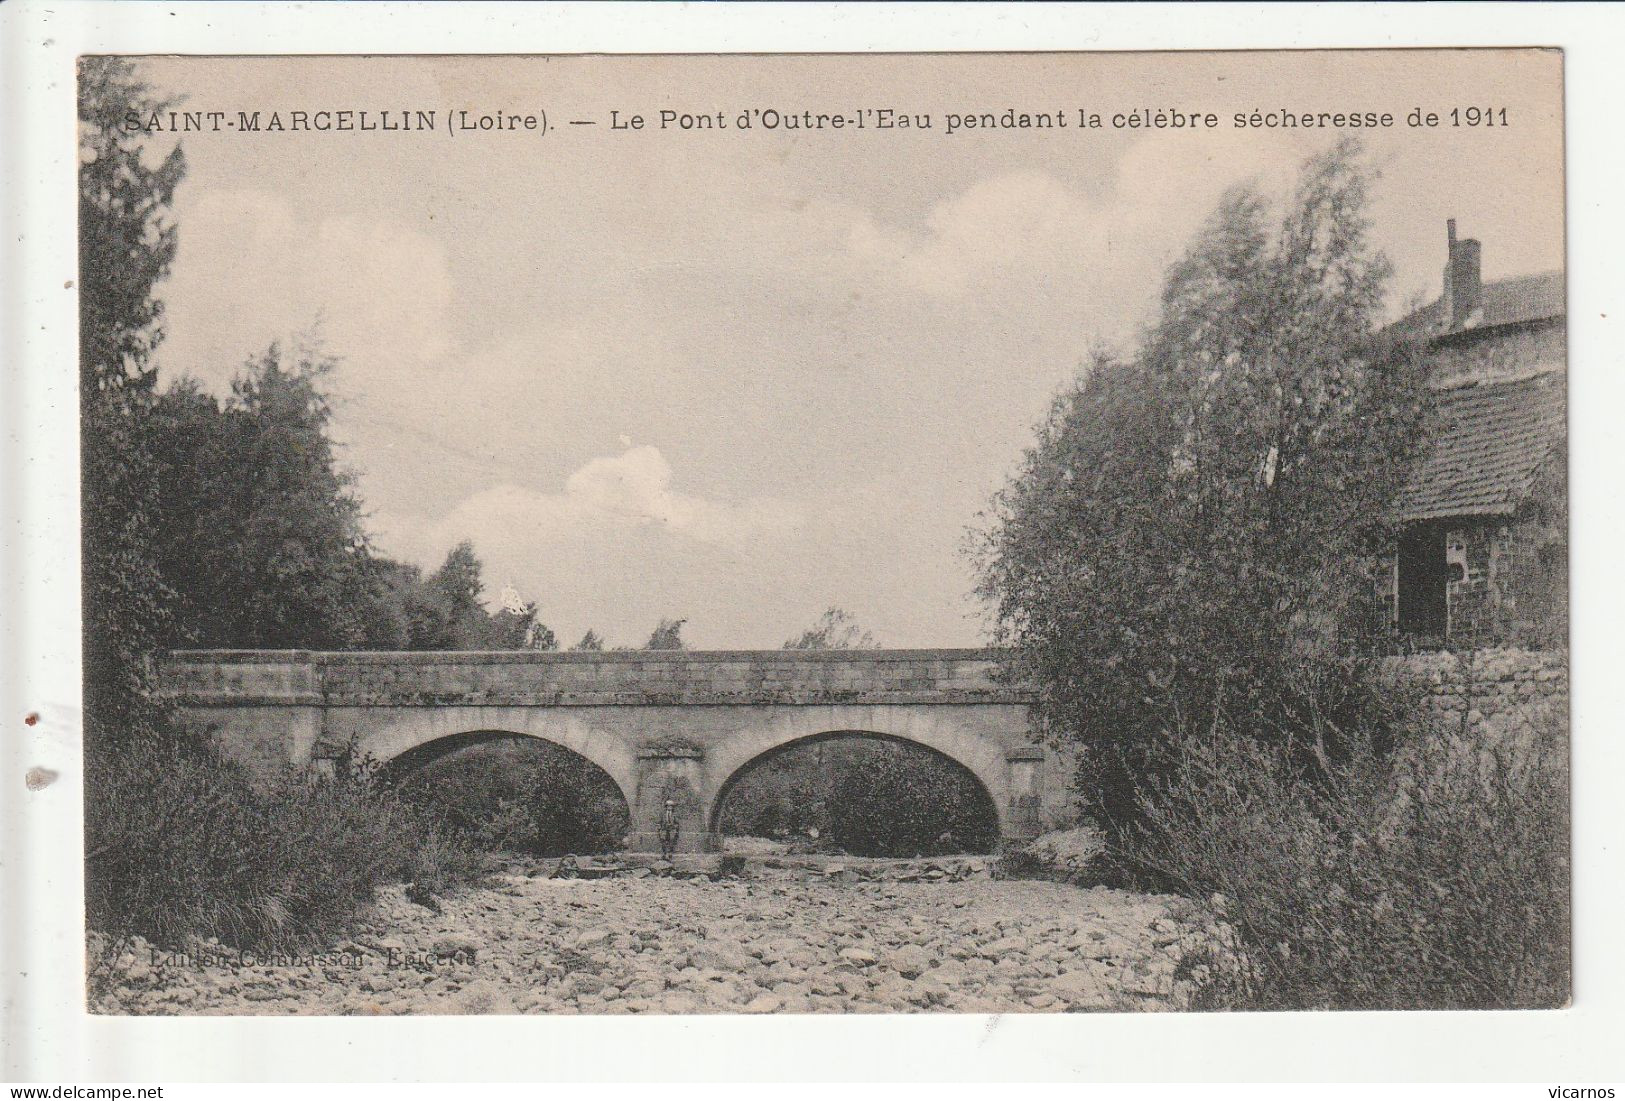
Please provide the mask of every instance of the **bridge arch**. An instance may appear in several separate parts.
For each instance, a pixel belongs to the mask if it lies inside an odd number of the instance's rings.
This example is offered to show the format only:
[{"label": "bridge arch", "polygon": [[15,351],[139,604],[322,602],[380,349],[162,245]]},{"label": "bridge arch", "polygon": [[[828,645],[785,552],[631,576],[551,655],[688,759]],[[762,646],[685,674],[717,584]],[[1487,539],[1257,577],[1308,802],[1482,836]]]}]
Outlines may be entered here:
[{"label": "bridge arch", "polygon": [[357,753],[374,758],[383,766],[436,756],[434,748],[442,744],[447,751],[486,737],[518,736],[540,739],[575,752],[603,771],[612,779],[629,807],[635,806],[637,767],[634,750],[618,738],[593,729],[570,712],[544,712],[529,708],[446,707],[442,708],[419,708],[366,731],[358,738]]},{"label": "bridge arch", "polygon": [[872,743],[890,743],[907,747],[946,766],[960,776],[966,778],[979,797],[980,806],[973,816],[987,815],[982,820],[993,832],[986,840],[991,845],[1002,828],[997,801],[985,782],[961,762],[936,750],[927,748],[919,742],[868,730],[834,730],[806,736],[762,753],[748,761],[722,782],[713,800],[709,830],[712,837],[719,839],[725,834],[724,821],[729,802],[757,769],[783,754],[812,744],[847,740]]},{"label": "bridge arch", "polygon": [[936,752],[969,772],[991,800],[1001,835],[1010,832],[1010,789],[1005,751],[999,743],[970,732],[942,717],[902,708],[806,708],[782,712],[767,724],[749,729],[715,747],[707,760],[710,793],[705,823],[714,833],[731,786],[748,768],[763,757],[796,743],[848,735],[882,738],[915,744]]}]

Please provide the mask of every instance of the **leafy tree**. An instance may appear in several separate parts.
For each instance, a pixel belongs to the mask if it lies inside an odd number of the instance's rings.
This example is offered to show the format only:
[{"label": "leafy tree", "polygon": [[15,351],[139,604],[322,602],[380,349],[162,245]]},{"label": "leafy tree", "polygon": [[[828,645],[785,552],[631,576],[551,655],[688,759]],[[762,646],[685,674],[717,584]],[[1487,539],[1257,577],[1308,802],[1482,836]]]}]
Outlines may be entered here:
[{"label": "leafy tree", "polygon": [[823,613],[815,624],[802,632],[800,636],[786,641],[783,645],[783,650],[864,649],[876,649],[877,643],[869,632],[860,628],[848,613],[835,606],[831,606]]},{"label": "leafy tree", "polygon": [[448,608],[454,617],[471,617],[484,611],[480,602],[485,587],[481,578],[482,566],[470,541],[464,540],[451,549],[441,567],[429,578],[428,585],[445,600]]},{"label": "leafy tree", "polygon": [[1036,716],[1046,733],[1084,745],[1083,791],[1111,823],[1132,817],[1134,784],[1157,767],[1154,749],[1169,733],[1208,729],[1223,716],[1259,736],[1294,745],[1322,768],[1340,752],[1340,733],[1382,712],[1374,689],[1340,655],[1356,652],[1374,629],[1373,553],[1386,534],[1382,516],[1407,462],[1425,392],[1413,356],[1374,337],[1388,265],[1367,243],[1365,208],[1371,174],[1351,143],[1306,161],[1295,194],[1278,219],[1260,193],[1245,187],[1229,194],[1166,279],[1160,316],[1130,359],[1098,355],[1080,381],[1059,396],[1017,475],[997,497],[979,548],[980,589],[996,612],[996,640],[1012,648],[1009,672],[1040,687]]},{"label": "leafy tree", "polygon": [[233,384],[231,397],[222,405],[185,379],[154,401],[149,430],[165,491],[157,549],[182,614],[173,640],[213,646],[344,649],[368,642],[382,581],[370,564],[358,500],[337,463],[329,434],[330,408],[323,384],[336,363],[311,347],[288,356],[276,344],[248,363]]},{"label": "leafy tree", "polygon": [[663,618],[654,630],[644,647],[645,650],[683,650],[687,648],[681,637],[681,630],[687,619],[667,619]]},{"label": "leafy tree", "polygon": [[80,133],[79,206],[80,243],[79,268],[81,343],[81,391],[83,397],[119,390],[152,391],[156,372],[151,356],[162,337],[163,304],[153,288],[167,276],[177,248],[176,229],[170,214],[174,192],[185,173],[185,156],[178,145],[155,165],[148,164],[149,153],[139,136],[128,133],[120,125],[128,112],[146,115],[173,105],[155,97],[127,59],[88,56],[80,62],[78,108]]},{"label": "leafy tree", "polygon": [[450,551],[440,567],[426,578],[414,567],[387,562],[388,580],[376,598],[384,605],[373,617],[382,624],[399,623],[403,648],[414,650],[557,650],[555,633],[538,619],[536,603],[505,596],[502,608],[488,613],[483,603],[483,568],[471,542],[464,540]]},{"label": "leafy tree", "polygon": [[509,585],[502,592],[502,607],[490,615],[490,649],[522,649],[551,651],[557,649],[557,636],[537,618],[538,610],[535,601],[526,601]]},{"label": "leafy tree", "polygon": [[361,609],[361,625],[364,648],[374,650],[409,650],[413,648],[412,624],[409,614],[407,594],[422,583],[420,570],[415,566],[376,555],[369,555],[365,562],[366,585],[370,598]]},{"label": "leafy tree", "polygon": [[589,628],[580,641],[571,648],[575,651],[590,652],[601,652],[604,648],[604,642],[594,629]]},{"label": "leafy tree", "polygon": [[177,247],[170,205],[186,167],[179,146],[154,166],[148,164],[142,142],[119,127],[126,111],[145,112],[165,108],[126,60],[95,57],[81,61],[78,106],[80,130],[79,227],[82,561],[86,728],[92,746],[153,731],[157,716],[146,698],[147,658],[171,630],[171,598],[152,550],[160,488],[143,421],[156,376],[151,354],[162,338],[162,305],[154,289],[167,275]]},{"label": "leafy tree", "polygon": [[368,597],[365,566],[366,541],[361,526],[361,507],[347,475],[338,470],[329,431],[331,408],[322,384],[337,362],[308,348],[289,358],[274,345],[234,382],[229,411],[237,434],[229,453],[250,477],[244,519],[246,557],[241,577],[243,618],[238,634],[263,647],[349,648],[362,640],[361,607]]},{"label": "leafy tree", "polygon": [[451,550],[439,568],[425,579],[413,579],[399,594],[408,628],[409,648],[415,650],[474,650],[487,648],[491,631],[489,619],[480,601],[484,586],[481,577],[481,565],[470,542],[465,540]]}]

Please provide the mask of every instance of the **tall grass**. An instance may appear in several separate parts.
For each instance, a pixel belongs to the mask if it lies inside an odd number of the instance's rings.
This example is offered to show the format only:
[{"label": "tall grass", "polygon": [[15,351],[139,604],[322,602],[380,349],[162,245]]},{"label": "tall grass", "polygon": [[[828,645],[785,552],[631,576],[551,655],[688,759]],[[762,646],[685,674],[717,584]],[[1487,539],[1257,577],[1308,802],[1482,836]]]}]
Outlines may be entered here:
[{"label": "tall grass", "polygon": [[469,839],[440,825],[430,816],[355,772],[321,780],[293,770],[258,786],[239,768],[205,749],[153,742],[97,755],[87,763],[86,810],[87,926],[111,934],[138,934],[163,945],[212,936],[241,949],[283,950],[310,946],[337,932],[379,884],[406,881],[422,901],[481,875],[484,860]]},{"label": "tall grass", "polygon": [[1527,738],[1491,740],[1420,723],[1392,754],[1381,754],[1357,734],[1341,764],[1316,764],[1223,724],[1172,741],[1167,769],[1140,791],[1145,824],[1123,842],[1130,861],[1213,903],[1237,933],[1242,965],[1214,969],[1224,978],[1207,992],[1213,1007],[1263,1009],[1437,1009],[1555,1007],[1568,1001],[1570,970],[1567,733],[1558,716],[1545,716]]}]

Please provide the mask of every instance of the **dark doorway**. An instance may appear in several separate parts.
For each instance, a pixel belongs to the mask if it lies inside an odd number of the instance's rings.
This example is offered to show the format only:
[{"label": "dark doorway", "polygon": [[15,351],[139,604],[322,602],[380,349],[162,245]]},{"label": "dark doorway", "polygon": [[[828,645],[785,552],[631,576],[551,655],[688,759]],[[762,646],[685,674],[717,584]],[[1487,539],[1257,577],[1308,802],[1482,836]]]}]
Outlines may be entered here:
[{"label": "dark doorway", "polygon": [[1402,533],[1398,542],[1397,571],[1398,628],[1402,633],[1443,639],[1447,626],[1447,583],[1449,579],[1445,533],[1437,524],[1415,525]]}]

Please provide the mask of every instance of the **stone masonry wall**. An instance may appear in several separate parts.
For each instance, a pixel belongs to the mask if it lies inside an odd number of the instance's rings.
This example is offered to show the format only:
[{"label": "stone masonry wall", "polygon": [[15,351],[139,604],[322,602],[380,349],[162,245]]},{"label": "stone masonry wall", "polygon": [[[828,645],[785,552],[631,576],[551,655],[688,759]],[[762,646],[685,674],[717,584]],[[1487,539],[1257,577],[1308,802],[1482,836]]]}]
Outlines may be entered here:
[{"label": "stone masonry wall", "polygon": [[1025,703],[1028,694],[995,681],[993,655],[977,650],[831,651],[709,651],[389,653],[178,651],[168,656],[161,673],[166,693],[195,705],[248,702],[321,703],[330,706],[418,706],[442,704],[513,706],[605,706],[968,703]]},{"label": "stone masonry wall", "polygon": [[1426,693],[1426,703],[1448,726],[1473,732],[1494,745],[1567,730],[1569,700],[1568,655],[1566,651],[1502,648],[1473,651],[1423,653],[1387,659],[1389,670],[1419,683]]}]

